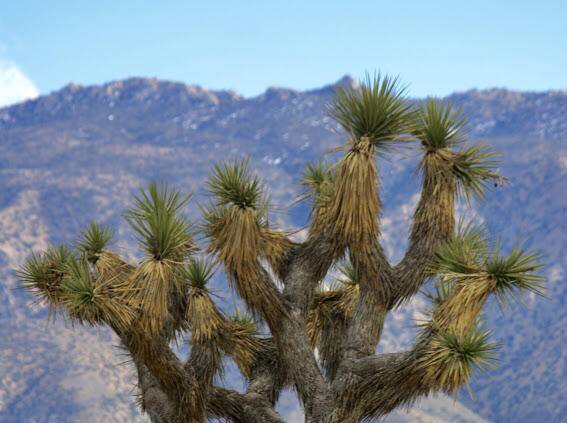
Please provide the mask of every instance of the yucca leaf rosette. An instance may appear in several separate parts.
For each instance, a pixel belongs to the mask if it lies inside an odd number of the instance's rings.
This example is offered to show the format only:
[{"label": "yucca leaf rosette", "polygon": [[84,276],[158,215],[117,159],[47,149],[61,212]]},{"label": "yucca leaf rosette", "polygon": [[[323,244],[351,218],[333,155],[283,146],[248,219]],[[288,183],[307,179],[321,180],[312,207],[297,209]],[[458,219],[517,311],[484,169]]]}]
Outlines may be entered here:
[{"label": "yucca leaf rosette", "polygon": [[18,278],[22,287],[32,293],[39,303],[48,305],[50,315],[53,315],[62,302],[62,282],[65,275],[65,266],[67,262],[73,258],[73,253],[66,245],[48,248],[45,252],[39,253],[33,253],[24,263],[17,272]]},{"label": "yucca leaf rosette", "polygon": [[445,391],[450,394],[456,394],[464,384],[470,391],[469,382],[474,370],[478,369],[484,371],[494,366],[496,360],[495,353],[498,345],[489,341],[490,332],[484,331],[480,325],[476,324],[461,333],[454,333],[450,331],[441,331],[432,336],[425,354],[419,359],[418,366],[425,374],[425,381],[431,388]]},{"label": "yucca leaf rosette", "polygon": [[86,229],[77,243],[76,249],[91,263],[96,264],[96,263],[100,256],[107,248],[113,237],[113,233],[110,228],[92,221],[87,229]]},{"label": "yucca leaf rosette", "polygon": [[439,174],[448,173],[443,178],[451,180],[454,185],[452,188],[462,196],[468,199],[472,197],[483,198],[485,189],[492,183],[503,180],[497,172],[499,162],[497,161],[498,154],[487,146],[479,144],[468,147],[461,147],[466,141],[466,120],[459,109],[455,109],[450,102],[444,100],[428,99],[423,105],[417,116],[412,133],[421,143],[424,153],[422,167],[425,177],[433,177],[427,174]]},{"label": "yucca leaf rosette", "polygon": [[215,254],[219,261],[223,263],[229,277],[229,281],[253,313],[263,316],[271,324],[277,324],[282,310],[276,290],[267,283],[263,274],[264,270],[259,262],[260,258],[265,258],[278,269],[282,257],[290,246],[284,237],[271,230],[267,222],[267,211],[268,203],[264,188],[258,177],[250,174],[246,162],[235,162],[215,166],[213,174],[208,183],[209,190],[214,196],[215,200],[204,212],[204,232],[209,241],[208,252]]},{"label": "yucca leaf rosette", "polygon": [[481,325],[483,308],[492,294],[498,301],[504,302],[520,293],[542,293],[542,279],[536,272],[541,266],[538,254],[516,247],[506,256],[502,255],[500,248],[487,240],[486,230],[481,226],[461,223],[453,237],[440,245],[430,268],[430,273],[438,276],[438,283],[434,294],[429,296],[432,300],[432,308],[429,312],[431,320],[425,323],[422,335],[427,341],[420,351],[419,368],[424,372],[428,386],[455,394],[462,385],[467,385],[474,368],[484,369],[494,363],[496,344],[489,342],[490,333],[484,330]]},{"label": "yucca leaf rosette", "polygon": [[257,324],[252,315],[246,313],[242,313],[238,311],[229,318],[229,336],[227,339],[227,352],[232,356],[240,371],[245,377],[250,377],[253,367],[257,362],[261,354],[265,354],[275,348],[272,339],[259,337]]},{"label": "yucca leaf rosette", "polygon": [[210,292],[207,285],[214,273],[214,268],[212,264],[202,259],[190,259],[187,264],[180,269],[181,277],[188,285],[188,297],[186,313],[186,317],[190,325],[192,336],[191,338],[193,343],[197,343],[218,342],[218,339],[224,330],[224,318],[210,297]]},{"label": "yucca leaf rosette", "polygon": [[135,205],[124,215],[135,234],[138,242],[145,254],[144,258],[131,277],[131,282],[137,293],[142,313],[141,325],[152,333],[158,333],[162,328],[169,315],[170,298],[173,293],[181,291],[183,287],[178,278],[178,269],[195,249],[192,237],[192,228],[188,221],[180,214],[182,207],[189,201],[189,196],[183,197],[177,192],[171,190],[166,187],[151,183],[147,190],[141,190],[140,194],[134,198]]},{"label": "yucca leaf rosette", "polygon": [[373,78],[368,76],[357,88],[339,88],[328,112],[345,130],[350,138],[345,147],[346,153],[332,169],[333,185],[329,201],[324,211],[324,224],[317,224],[311,229],[326,232],[337,245],[337,250],[343,252],[348,248],[351,260],[362,273],[363,286],[373,287],[366,291],[378,293],[384,303],[390,294],[390,287],[380,282],[379,274],[386,265],[379,259],[382,255],[378,240],[380,233],[379,217],[381,212],[381,206],[378,189],[377,155],[386,153],[401,142],[410,131],[414,113],[413,108],[405,96],[405,88],[400,86],[397,79],[378,75]]},{"label": "yucca leaf rosette", "polygon": [[106,323],[121,331],[125,330],[130,327],[137,314],[135,309],[126,300],[126,287],[114,285],[112,280],[106,280],[99,278],[91,264],[84,258],[73,258],[67,261],[64,266],[64,275],[62,283],[62,304],[65,308],[69,317],[73,320],[83,324],[95,325]]},{"label": "yucca leaf rosette", "polygon": [[438,327],[464,332],[476,322],[490,295],[495,295],[500,302],[505,302],[510,297],[522,292],[542,293],[542,278],[536,272],[542,265],[538,254],[517,247],[513,248],[509,256],[503,256],[499,248],[491,249],[483,227],[464,224],[451,239],[440,245],[431,266],[431,273],[438,275],[440,284],[445,285],[444,289],[449,292],[445,299],[438,304],[433,315],[433,320]]},{"label": "yucca leaf rosette", "polygon": [[[408,133],[412,121],[413,109],[405,97],[405,89],[399,85],[397,79],[378,75],[373,78],[367,77],[358,88],[338,88],[335,98],[330,107],[329,113],[345,130],[350,137],[344,157],[338,162],[333,170],[334,184],[332,197],[327,215],[327,230],[334,226],[345,242],[357,250],[372,238],[378,237],[378,215],[380,208],[378,193],[378,178],[376,164],[376,155],[388,152],[400,142],[402,136]],[[322,169],[315,168],[310,171],[311,181],[321,187],[320,179],[328,173]]]}]

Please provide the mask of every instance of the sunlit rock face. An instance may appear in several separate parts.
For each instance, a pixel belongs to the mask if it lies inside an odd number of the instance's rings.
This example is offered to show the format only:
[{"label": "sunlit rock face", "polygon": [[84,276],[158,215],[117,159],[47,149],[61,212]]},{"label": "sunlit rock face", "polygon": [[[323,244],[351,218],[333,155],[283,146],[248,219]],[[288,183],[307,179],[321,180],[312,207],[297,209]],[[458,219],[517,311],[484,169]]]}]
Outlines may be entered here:
[{"label": "sunlit rock face", "polygon": [[[247,158],[269,187],[273,203],[274,221],[286,228],[303,228],[307,220],[306,205],[290,206],[301,191],[299,176],[306,162],[322,158],[335,159],[328,151],[347,140],[335,122],[325,114],[336,85],[351,86],[356,82],[346,76],[335,84],[305,92],[272,87],[258,97],[244,98],[232,92],[217,92],[173,82],[139,78],[90,87],[71,84],[54,93],[0,111],[0,422],[47,421],[59,422],[145,421],[134,404],[135,374],[109,331],[71,327],[59,318],[47,325],[47,310],[34,306],[28,294],[16,289],[14,270],[32,250],[42,250],[48,243],[73,242],[78,231],[95,218],[116,228],[116,249],[134,261],[140,253],[120,214],[130,205],[130,195],[152,180],[167,182],[179,190],[194,193],[192,206],[186,212],[195,221],[199,220],[198,205],[209,201],[202,188],[212,164],[220,160]],[[488,325],[495,328],[494,338],[503,344],[499,367],[489,375],[478,375],[473,384],[474,400],[463,394],[458,402],[442,396],[430,398],[409,411],[397,411],[388,421],[407,422],[559,421],[567,412],[567,341],[560,335],[567,324],[566,259],[567,109],[566,92],[524,93],[496,89],[455,94],[449,97],[469,116],[470,138],[483,140],[504,153],[501,172],[510,182],[489,192],[485,203],[459,206],[459,214],[482,220],[494,234],[502,237],[506,248],[522,240],[545,255],[548,299],[525,297],[525,307],[491,308]],[[394,262],[403,252],[413,208],[418,199],[417,150],[405,150],[379,160],[384,211],[382,218],[385,248]],[[421,296],[389,316],[382,351],[394,351],[411,346],[416,322],[427,302]],[[278,406],[289,421],[301,421],[301,411],[288,393]],[[221,275],[214,281],[221,304],[233,304]],[[234,371],[227,371],[226,383],[242,389]]]}]

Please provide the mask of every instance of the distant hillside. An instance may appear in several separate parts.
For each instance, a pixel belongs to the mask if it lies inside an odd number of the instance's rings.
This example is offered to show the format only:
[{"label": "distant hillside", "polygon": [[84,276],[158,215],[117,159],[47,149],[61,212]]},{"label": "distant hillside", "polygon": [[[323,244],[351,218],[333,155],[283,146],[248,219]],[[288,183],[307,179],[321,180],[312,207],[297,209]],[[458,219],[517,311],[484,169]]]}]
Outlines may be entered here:
[{"label": "distant hillside", "polygon": [[[200,87],[152,79],[134,78],[86,88],[71,84],[52,94],[0,110],[0,331],[0,421],[142,421],[132,401],[134,376],[129,365],[114,366],[124,360],[108,331],[66,327],[61,321],[45,326],[46,310],[30,307],[31,298],[16,287],[13,271],[33,249],[43,249],[47,243],[72,242],[76,233],[95,217],[117,228],[118,248],[132,247],[133,240],[119,216],[130,205],[130,194],[153,179],[167,182],[182,190],[195,193],[193,206],[187,211],[194,220],[199,219],[197,204],[208,201],[201,188],[213,162],[246,156],[268,185],[278,213],[273,217],[284,227],[302,227],[307,219],[304,206],[287,209],[300,191],[298,177],[306,162],[317,159],[346,138],[324,111],[336,86],[355,83],[347,76],[335,84],[305,92],[272,87],[259,97],[245,98],[229,91],[210,91]],[[481,138],[503,152],[502,172],[511,183],[490,193],[483,204],[475,205],[473,212],[509,245],[524,239],[529,246],[541,249],[547,264],[543,274],[548,278],[548,299],[528,299],[525,307],[510,306],[502,315],[496,307],[489,317],[495,338],[503,343],[499,368],[489,375],[479,375],[473,387],[474,401],[463,395],[461,399],[474,413],[444,397],[427,400],[420,408],[393,416],[390,422],[478,422],[488,422],[567,422],[567,339],[561,334],[567,325],[566,242],[567,224],[567,92],[524,93],[497,89],[454,94],[449,96],[470,118],[470,138]],[[416,155],[412,150],[379,162],[383,185],[385,246],[392,259],[398,258],[405,244],[408,223],[419,183],[414,174]],[[385,343],[388,351],[409,346],[414,332],[412,321],[424,300],[420,299],[395,313],[387,323]],[[280,405],[290,417],[295,405],[286,396]],[[229,302],[229,293],[218,280],[219,294]]]}]

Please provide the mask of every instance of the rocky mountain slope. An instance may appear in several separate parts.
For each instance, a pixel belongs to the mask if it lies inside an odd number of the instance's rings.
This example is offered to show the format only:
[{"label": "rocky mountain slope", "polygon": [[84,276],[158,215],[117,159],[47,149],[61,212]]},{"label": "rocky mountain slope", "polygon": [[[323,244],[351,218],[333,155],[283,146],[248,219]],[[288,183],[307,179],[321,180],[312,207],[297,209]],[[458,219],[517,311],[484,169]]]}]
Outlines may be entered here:
[{"label": "rocky mountain slope", "polygon": [[[199,219],[197,204],[208,201],[201,188],[212,164],[220,160],[246,157],[270,188],[277,220],[282,226],[300,228],[306,223],[305,206],[289,207],[300,191],[298,177],[306,162],[317,159],[346,139],[334,122],[324,112],[337,84],[353,84],[347,76],[333,85],[305,92],[272,87],[259,97],[243,98],[232,92],[214,92],[198,87],[152,79],[135,78],[88,88],[72,84],[50,95],[0,110],[0,335],[0,421],[82,421],[144,421],[133,404],[133,374],[109,332],[70,327],[59,319],[47,326],[45,309],[32,306],[30,296],[16,288],[13,271],[33,249],[43,249],[47,243],[72,242],[78,231],[95,218],[117,228],[117,249],[133,251],[133,239],[120,217],[130,203],[130,194],[151,180],[164,181],[185,192],[194,192],[193,204],[187,211],[194,221]],[[496,339],[503,343],[499,368],[489,375],[480,375],[473,384],[474,400],[463,394],[458,404],[445,397],[432,398],[410,412],[398,412],[389,421],[456,422],[502,422],[567,421],[567,341],[562,332],[567,323],[565,279],[567,202],[567,92],[523,93],[496,89],[461,93],[450,96],[470,118],[470,138],[481,138],[503,153],[501,172],[509,178],[510,183],[489,193],[485,203],[462,207],[463,213],[482,219],[494,234],[501,235],[507,248],[518,240],[543,251],[547,265],[542,273],[548,278],[548,299],[527,298],[523,307],[512,305],[502,312],[494,306],[489,319]],[[385,206],[383,220],[386,250],[395,261],[403,251],[412,209],[417,200],[416,151],[408,150],[379,161]],[[390,351],[410,346],[423,298],[395,312],[388,322],[384,349]],[[285,395],[279,406],[291,421],[300,418],[296,404]],[[230,303],[230,293],[218,279],[219,296]]]}]

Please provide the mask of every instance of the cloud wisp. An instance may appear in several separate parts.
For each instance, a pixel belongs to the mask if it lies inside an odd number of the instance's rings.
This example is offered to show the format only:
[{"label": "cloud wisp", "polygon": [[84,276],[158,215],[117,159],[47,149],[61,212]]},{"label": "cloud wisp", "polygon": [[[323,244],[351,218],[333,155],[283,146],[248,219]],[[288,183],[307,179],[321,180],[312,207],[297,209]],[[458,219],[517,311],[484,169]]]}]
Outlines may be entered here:
[{"label": "cloud wisp", "polygon": [[21,70],[18,66],[10,62],[0,62],[0,107],[6,106],[20,102],[37,97],[39,94],[38,90],[34,84]]}]

